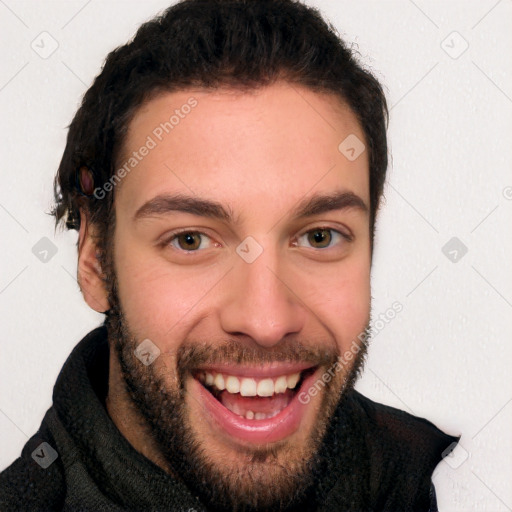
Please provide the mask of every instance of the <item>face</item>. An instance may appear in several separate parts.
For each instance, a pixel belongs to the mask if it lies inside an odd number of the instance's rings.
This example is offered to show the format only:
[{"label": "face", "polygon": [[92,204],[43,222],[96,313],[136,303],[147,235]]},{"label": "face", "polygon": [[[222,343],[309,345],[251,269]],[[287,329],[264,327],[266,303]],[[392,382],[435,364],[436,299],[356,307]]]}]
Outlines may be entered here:
[{"label": "face", "polygon": [[[154,436],[163,458],[201,496],[232,509],[265,508],[290,501],[311,483],[318,449],[340,397],[351,384],[363,354],[361,338],[369,322],[370,301],[369,167],[366,151],[351,161],[337,148],[349,135],[365,138],[354,114],[335,97],[282,82],[251,92],[188,90],[162,94],[144,105],[132,120],[119,164],[130,170],[115,188],[115,227],[112,256],[116,286],[112,299],[120,311],[112,320],[110,333],[130,397]],[[142,363],[133,353],[144,339],[144,355]]]}]

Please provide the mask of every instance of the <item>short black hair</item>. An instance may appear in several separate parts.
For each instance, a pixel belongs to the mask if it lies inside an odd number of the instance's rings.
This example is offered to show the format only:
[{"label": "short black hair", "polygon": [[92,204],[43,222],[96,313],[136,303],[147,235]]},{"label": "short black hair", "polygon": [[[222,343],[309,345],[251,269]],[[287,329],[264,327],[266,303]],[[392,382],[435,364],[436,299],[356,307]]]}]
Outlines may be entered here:
[{"label": "short black hair", "polygon": [[271,84],[281,79],[310,88],[315,91],[334,93],[354,112],[365,134],[365,144],[369,153],[370,191],[370,225],[372,246],[375,219],[383,189],[388,162],[386,133],[388,114],[385,96],[378,80],[358,63],[355,52],[344,43],[333,26],[324,21],[319,11],[296,0],[183,0],[167,9],[163,14],[141,25],[133,39],[109,54],[101,71],[85,94],[80,107],[70,125],[66,145],[54,182],[55,204],[53,211],[57,225],[62,222],[70,229],[80,229],[80,209],[84,210],[90,222],[98,226],[101,247],[115,222],[112,190],[101,200],[81,187],[80,175],[85,168],[95,187],[102,187],[116,173],[117,161],[130,122],[138,108],[157,93],[193,87],[211,89],[229,87],[252,89]]}]

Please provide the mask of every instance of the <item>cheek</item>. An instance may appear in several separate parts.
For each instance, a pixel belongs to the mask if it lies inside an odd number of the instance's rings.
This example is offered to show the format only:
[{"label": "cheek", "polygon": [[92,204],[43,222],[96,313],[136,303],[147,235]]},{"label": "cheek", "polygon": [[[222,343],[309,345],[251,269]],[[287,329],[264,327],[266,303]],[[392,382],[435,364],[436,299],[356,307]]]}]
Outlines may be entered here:
[{"label": "cheek", "polygon": [[342,267],[337,271],[330,273],[329,279],[325,281],[324,293],[318,292],[318,303],[316,309],[322,319],[334,334],[340,351],[343,352],[349,348],[351,344],[365,329],[369,321],[371,296],[370,285],[370,265],[361,260]]},{"label": "cheek", "polygon": [[163,259],[158,257],[150,250],[145,250],[138,247],[136,242],[120,241],[116,246],[116,270],[117,274],[119,299],[131,329],[138,337],[149,338],[153,340],[163,340],[174,335],[181,327],[181,323],[198,299],[198,294],[197,279],[191,279],[190,274],[174,270]]},{"label": "cheek", "polygon": [[162,350],[169,349],[175,344],[172,340],[183,340],[192,326],[208,313],[207,306],[212,299],[212,294],[217,288],[217,284],[227,270],[223,267],[180,266],[171,263],[153,248],[142,245],[134,239],[116,239],[116,265],[119,299],[131,330],[140,339],[148,338],[156,342]]}]

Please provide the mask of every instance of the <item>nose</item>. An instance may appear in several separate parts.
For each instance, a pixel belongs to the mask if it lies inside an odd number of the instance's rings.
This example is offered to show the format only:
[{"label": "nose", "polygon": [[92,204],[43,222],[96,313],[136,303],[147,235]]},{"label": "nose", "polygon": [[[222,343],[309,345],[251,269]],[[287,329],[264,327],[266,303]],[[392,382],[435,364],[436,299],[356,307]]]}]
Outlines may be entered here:
[{"label": "nose", "polygon": [[240,259],[236,261],[235,266],[229,274],[229,280],[226,284],[225,300],[220,312],[221,325],[225,332],[233,336],[242,334],[251,337],[254,342],[263,347],[270,348],[279,343],[287,335],[300,332],[304,325],[306,317],[306,309],[300,298],[300,290],[294,290],[290,275],[287,276],[281,271],[276,256],[272,255],[270,251],[264,251],[254,262],[248,263]]}]

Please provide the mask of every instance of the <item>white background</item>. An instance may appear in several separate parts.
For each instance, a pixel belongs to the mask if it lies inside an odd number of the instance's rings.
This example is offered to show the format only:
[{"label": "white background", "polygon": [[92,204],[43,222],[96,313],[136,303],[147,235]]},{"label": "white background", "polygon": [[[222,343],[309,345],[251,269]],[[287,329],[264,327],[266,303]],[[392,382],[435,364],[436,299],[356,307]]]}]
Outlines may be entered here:
[{"label": "white background", "polygon": [[[373,275],[374,318],[398,300],[404,309],[374,337],[366,369],[358,388],[369,397],[425,417],[450,434],[461,435],[460,450],[438,466],[434,477],[441,511],[512,511],[512,381],[509,370],[512,360],[512,238],[509,225],[512,217],[512,58],[512,1],[363,1],[316,0],[307,2],[320,7],[347,41],[357,44],[363,64],[372,67],[385,85],[391,111],[389,134],[392,163],[378,228]],[[52,205],[52,181],[65,145],[66,127],[108,52],[127,41],[140,24],[170,4],[165,1],[30,1],[0,0],[1,65],[0,70],[1,153],[0,220],[1,231],[0,316],[0,470],[19,456],[23,444],[37,429],[50,403],[53,384],[64,361],[76,343],[104,319],[86,306],[76,285],[76,232],[54,234],[52,218],[46,214]],[[45,235],[59,250],[46,264],[38,260],[31,249]],[[456,263],[450,260],[440,249],[455,236],[469,249]],[[51,48],[51,41],[45,31],[59,44],[54,54],[43,60],[30,44]]]}]

